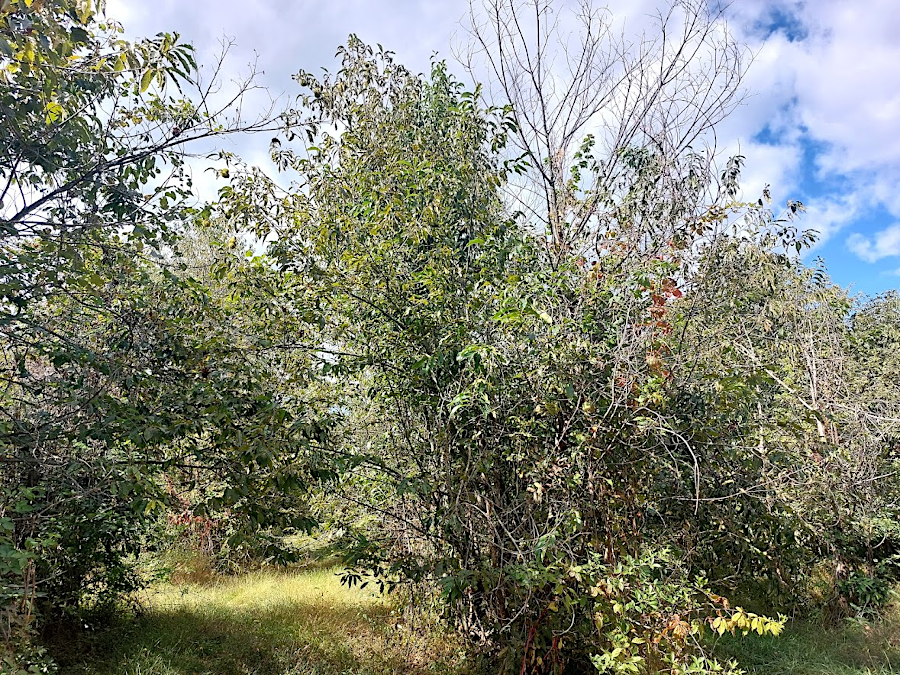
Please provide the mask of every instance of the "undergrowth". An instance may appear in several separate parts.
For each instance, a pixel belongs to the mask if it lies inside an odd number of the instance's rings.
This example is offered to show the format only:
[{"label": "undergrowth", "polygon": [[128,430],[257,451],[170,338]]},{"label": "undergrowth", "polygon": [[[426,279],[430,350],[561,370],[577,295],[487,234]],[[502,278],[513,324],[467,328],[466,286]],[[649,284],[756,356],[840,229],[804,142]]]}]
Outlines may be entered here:
[{"label": "undergrowth", "polygon": [[[239,576],[222,578],[208,573],[197,560],[178,571],[169,583],[154,586],[140,596],[138,616],[121,617],[103,629],[51,636],[51,648],[63,674],[86,675],[369,675],[444,673],[450,675],[474,675],[476,669],[467,658],[463,646],[441,625],[413,613],[396,611],[387,599],[368,589],[342,587],[338,567],[324,559],[300,571],[259,570]],[[849,621],[827,630],[815,623],[791,622],[780,637],[732,637],[727,633],[716,640],[712,650],[721,660],[736,659],[748,675],[886,675],[900,672],[900,608],[893,606],[879,623]]]}]

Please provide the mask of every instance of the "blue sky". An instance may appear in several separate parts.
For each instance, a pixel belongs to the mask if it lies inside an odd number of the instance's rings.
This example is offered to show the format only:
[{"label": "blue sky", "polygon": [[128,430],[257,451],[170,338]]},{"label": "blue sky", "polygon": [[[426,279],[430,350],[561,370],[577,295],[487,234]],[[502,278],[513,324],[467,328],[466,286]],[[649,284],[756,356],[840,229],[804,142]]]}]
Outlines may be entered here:
[{"label": "blue sky", "polygon": [[[820,243],[805,256],[809,262],[821,256],[835,282],[869,294],[900,287],[900,41],[900,1],[888,0],[734,0],[728,11],[728,26],[756,55],[745,80],[750,93],[744,105],[716,130],[721,149],[746,155],[745,197],[755,200],[768,183],[776,203],[798,198],[808,206],[800,225],[820,231]],[[459,23],[467,13],[468,0],[255,0],[249,3],[232,0],[156,0],[108,0],[107,14],[123,23],[131,36],[152,35],[161,31],[176,31],[197,46],[199,62],[211,63],[225,35],[234,40],[227,64],[234,73],[247,72],[251,60],[263,71],[262,82],[276,94],[296,94],[291,73],[334,65],[334,50],[351,33],[395,51],[399,60],[415,71],[425,71],[434,52],[452,61],[452,48],[463,31]],[[612,0],[610,9],[638,26],[660,4],[659,0]],[[266,164],[267,138],[236,140],[236,150],[253,163]]]}]

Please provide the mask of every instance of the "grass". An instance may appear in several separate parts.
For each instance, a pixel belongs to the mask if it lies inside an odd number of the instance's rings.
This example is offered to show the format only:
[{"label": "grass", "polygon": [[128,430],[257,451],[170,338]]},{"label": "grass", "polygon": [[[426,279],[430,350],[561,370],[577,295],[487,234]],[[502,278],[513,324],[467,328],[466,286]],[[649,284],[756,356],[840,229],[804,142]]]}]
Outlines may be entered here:
[{"label": "grass", "polygon": [[333,568],[290,573],[256,572],[207,584],[162,585],[150,591],[145,600],[146,609],[136,620],[124,621],[97,635],[68,642],[56,638],[56,655],[63,673],[86,675],[314,675],[464,673],[465,667],[459,646],[432,626],[411,626],[403,622],[384,600],[369,591],[342,587]]},{"label": "grass", "polygon": [[[469,672],[461,645],[435,624],[411,625],[375,592],[341,586],[335,568],[326,564],[295,572],[262,571],[214,581],[200,568],[180,577],[180,583],[156,586],[143,597],[144,610],[137,618],[121,621],[102,631],[69,639],[58,635],[53,642],[61,674],[84,675],[420,675],[438,673],[461,675]],[[791,623],[780,638],[723,636],[715,646],[715,654],[722,659],[734,658],[751,675],[900,675],[900,606],[877,625],[848,624],[827,630],[813,624]]]},{"label": "grass", "polygon": [[733,637],[726,634],[715,647],[715,654],[723,659],[734,658],[749,675],[884,675],[900,673],[900,611],[893,609],[881,623],[869,625],[848,622],[842,626],[826,629],[818,625],[796,622],[790,624],[779,638]]}]

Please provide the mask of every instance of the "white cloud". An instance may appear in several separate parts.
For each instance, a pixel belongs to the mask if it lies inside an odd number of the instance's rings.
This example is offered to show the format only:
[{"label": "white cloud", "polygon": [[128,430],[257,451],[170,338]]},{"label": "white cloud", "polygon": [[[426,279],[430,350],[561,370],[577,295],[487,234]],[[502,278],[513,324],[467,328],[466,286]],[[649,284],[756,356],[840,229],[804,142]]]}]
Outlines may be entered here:
[{"label": "white cloud", "polygon": [[900,60],[900,44],[896,39],[900,26],[900,13],[894,0],[880,0],[863,5],[827,0],[805,8],[806,19],[816,31],[804,42],[806,47],[797,59],[798,115],[812,136],[832,145],[820,155],[820,168],[825,171],[842,172],[871,169],[886,165],[896,169],[900,155],[900,136],[896,132],[900,119],[900,70],[895,66]]},{"label": "white cloud", "polygon": [[266,72],[266,84],[278,91],[293,90],[289,76],[302,68],[316,73],[322,65],[332,67],[336,46],[345,43],[349,33],[356,33],[369,44],[379,43],[397,52],[402,63],[415,70],[427,69],[432,52],[438,51],[448,56],[451,33],[468,6],[466,0],[380,0],[333,0],[329,2],[262,0],[247,4],[229,0],[199,0],[189,3],[178,0],[156,0],[152,3],[135,0],[108,0],[107,14],[122,21],[131,36],[152,35],[161,31],[176,31],[197,47],[199,60],[208,63],[218,50],[218,42],[224,36],[234,37],[236,61],[250,61],[258,54],[260,68]]},{"label": "white cloud", "polygon": [[774,203],[783,205],[789,198],[796,197],[797,178],[800,170],[800,161],[802,157],[802,151],[798,145],[787,143],[772,145],[750,141],[739,146],[730,146],[728,154],[739,151],[746,159],[741,178],[742,197],[748,201],[754,201],[760,197],[764,188],[768,184]]},{"label": "white cloud", "polygon": [[888,257],[900,256],[900,223],[896,223],[878,232],[871,238],[858,233],[851,234],[846,241],[849,249],[862,259],[868,262],[873,263]]},{"label": "white cloud", "polygon": [[[748,138],[767,127],[779,148],[796,147],[801,138],[813,152],[812,163],[798,164],[789,171],[776,151],[755,170],[788,180],[813,176],[823,182],[838,178],[844,192],[820,204],[813,203],[808,226],[822,230],[825,241],[860,215],[863,206],[882,207],[895,217],[900,217],[900,195],[895,187],[900,181],[900,101],[900,43],[895,39],[900,30],[900,13],[895,0],[872,0],[864,5],[837,0],[809,2],[774,0],[744,0],[733,5],[732,27],[755,47],[757,57],[746,82],[757,93],[726,127],[737,138]],[[847,241],[852,251],[869,261],[889,256],[891,227],[867,240],[861,233]]]},{"label": "white cloud", "polygon": [[837,233],[857,218],[862,211],[861,195],[852,191],[845,195],[840,195],[834,198],[819,199],[807,206],[807,213],[800,222],[803,227],[817,231],[818,235],[817,241],[813,249],[818,248],[828,241]]}]

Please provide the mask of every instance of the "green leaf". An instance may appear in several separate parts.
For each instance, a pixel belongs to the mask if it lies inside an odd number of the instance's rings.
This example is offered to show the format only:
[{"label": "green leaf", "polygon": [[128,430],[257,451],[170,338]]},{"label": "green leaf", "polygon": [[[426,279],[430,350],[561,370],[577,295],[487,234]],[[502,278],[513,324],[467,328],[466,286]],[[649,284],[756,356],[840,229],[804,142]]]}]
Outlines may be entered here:
[{"label": "green leaf", "polygon": [[72,40],[76,44],[87,44],[90,40],[90,35],[85,29],[80,26],[74,26],[71,31],[70,35]]}]

